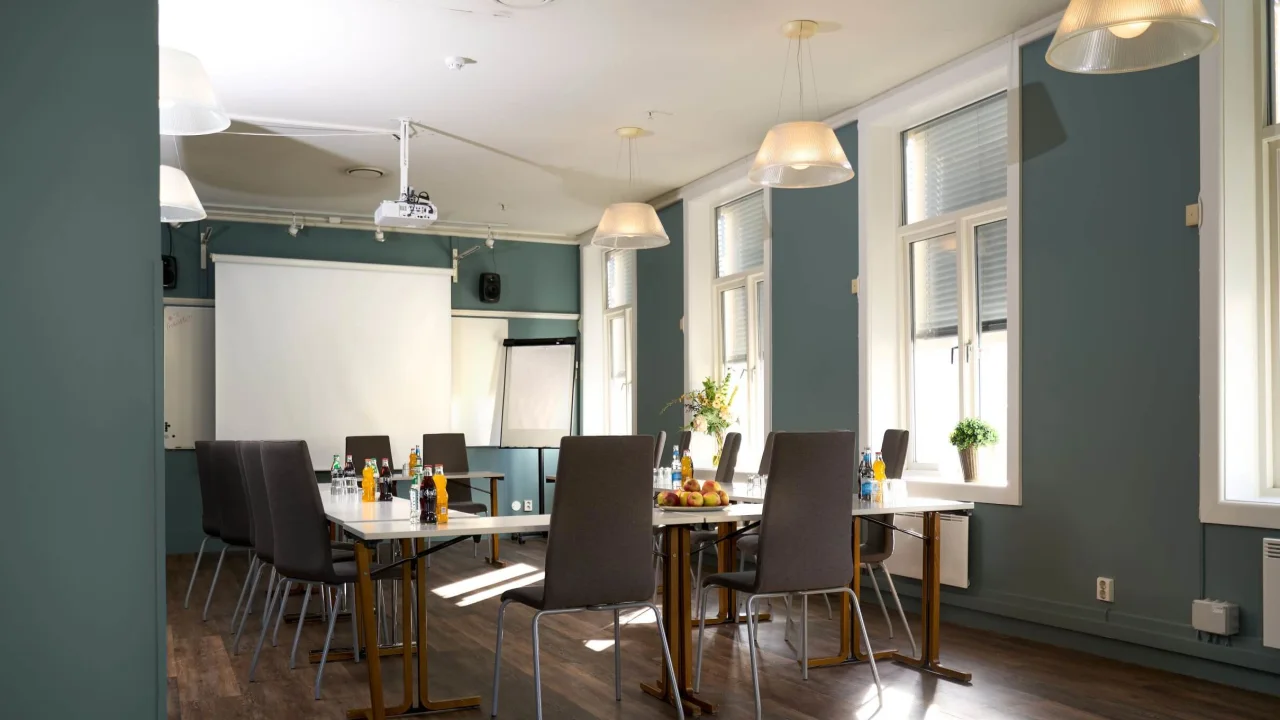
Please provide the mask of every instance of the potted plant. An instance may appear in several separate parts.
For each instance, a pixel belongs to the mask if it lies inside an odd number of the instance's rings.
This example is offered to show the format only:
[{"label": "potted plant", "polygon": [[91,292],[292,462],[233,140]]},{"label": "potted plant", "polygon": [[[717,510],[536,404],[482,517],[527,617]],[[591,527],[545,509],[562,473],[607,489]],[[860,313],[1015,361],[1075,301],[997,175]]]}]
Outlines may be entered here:
[{"label": "potted plant", "polygon": [[977,448],[994,445],[999,441],[997,431],[990,425],[979,418],[965,418],[959,422],[949,436],[949,441],[959,452],[964,482],[973,482],[978,479],[977,456]]},{"label": "potted plant", "polygon": [[672,406],[679,405],[688,410],[690,420],[684,429],[713,436],[716,442],[716,452],[712,460],[712,465],[718,465],[720,455],[723,448],[724,434],[733,423],[730,411],[738,389],[730,384],[731,375],[727,373],[720,382],[710,377],[703,379],[701,390],[688,392],[669,402],[663,409],[663,413]]}]

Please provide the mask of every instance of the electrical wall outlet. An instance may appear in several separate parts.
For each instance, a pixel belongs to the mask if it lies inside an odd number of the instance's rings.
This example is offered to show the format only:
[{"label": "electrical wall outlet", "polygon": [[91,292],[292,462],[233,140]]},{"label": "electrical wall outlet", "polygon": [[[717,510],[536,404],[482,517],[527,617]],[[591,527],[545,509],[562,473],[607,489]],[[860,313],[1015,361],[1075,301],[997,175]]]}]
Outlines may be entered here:
[{"label": "electrical wall outlet", "polygon": [[1114,602],[1114,580],[1111,578],[1099,577],[1097,580],[1096,591],[1097,599],[1104,602]]},{"label": "electrical wall outlet", "polygon": [[1185,206],[1185,225],[1188,227],[1199,227],[1201,223],[1201,207],[1199,202]]},{"label": "electrical wall outlet", "polygon": [[530,513],[533,509],[533,500],[529,499],[524,500],[524,505],[523,510]]}]

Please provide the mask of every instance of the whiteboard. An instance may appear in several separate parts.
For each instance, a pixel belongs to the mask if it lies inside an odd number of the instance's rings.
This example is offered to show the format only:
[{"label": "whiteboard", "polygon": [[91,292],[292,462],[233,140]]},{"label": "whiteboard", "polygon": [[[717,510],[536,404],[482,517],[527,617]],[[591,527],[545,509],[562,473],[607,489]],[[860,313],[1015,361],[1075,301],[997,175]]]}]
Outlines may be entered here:
[{"label": "whiteboard", "polygon": [[215,346],[214,308],[208,307],[175,306],[164,306],[164,414],[165,420],[164,443],[165,449],[192,449],[196,440],[210,440],[214,438]]},{"label": "whiteboard", "polygon": [[573,412],[575,404],[576,344],[517,344],[531,341],[508,341],[505,372],[504,402],[502,410],[501,445],[511,447],[558,447],[562,437],[572,434]]},{"label": "whiteboard", "polygon": [[508,320],[503,318],[453,317],[451,322],[453,363],[452,382],[452,431],[465,433],[467,446],[490,446],[498,444],[503,361],[503,342],[508,336]]}]

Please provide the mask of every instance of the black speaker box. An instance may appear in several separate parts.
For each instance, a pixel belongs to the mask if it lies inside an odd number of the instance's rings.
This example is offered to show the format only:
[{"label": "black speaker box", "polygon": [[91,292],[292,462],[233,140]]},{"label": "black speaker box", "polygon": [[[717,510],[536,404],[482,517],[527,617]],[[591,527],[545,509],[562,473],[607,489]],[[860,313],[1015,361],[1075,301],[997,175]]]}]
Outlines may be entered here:
[{"label": "black speaker box", "polygon": [[485,303],[496,303],[500,301],[501,287],[500,275],[496,273],[481,273],[479,290],[480,300]]},{"label": "black speaker box", "polygon": [[177,264],[176,257],[172,255],[162,255],[162,285],[164,289],[174,289],[177,285]]}]

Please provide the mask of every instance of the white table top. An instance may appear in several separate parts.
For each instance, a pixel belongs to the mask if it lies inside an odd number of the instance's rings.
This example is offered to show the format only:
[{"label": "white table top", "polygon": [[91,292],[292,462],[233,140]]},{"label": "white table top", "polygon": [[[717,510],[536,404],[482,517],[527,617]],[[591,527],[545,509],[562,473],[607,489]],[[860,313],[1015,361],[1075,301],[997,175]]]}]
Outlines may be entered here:
[{"label": "white table top", "polygon": [[[411,505],[407,499],[396,497],[390,501],[362,502],[360,494],[331,495],[329,491],[330,487],[329,483],[321,483],[320,490],[323,507],[328,520],[342,525],[395,520],[408,520]],[[450,510],[451,517],[475,517],[474,515],[455,510]]]},{"label": "white table top", "polygon": [[[974,509],[974,503],[930,498],[905,497],[888,499],[878,503],[856,500],[853,516],[913,512],[941,512]],[[737,482],[726,485],[721,484],[733,502],[740,503],[763,503],[765,493],[764,486],[752,487],[748,482]],[[671,487],[654,484],[654,492],[673,490]]]}]

